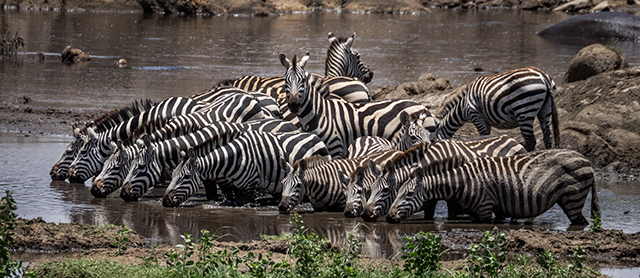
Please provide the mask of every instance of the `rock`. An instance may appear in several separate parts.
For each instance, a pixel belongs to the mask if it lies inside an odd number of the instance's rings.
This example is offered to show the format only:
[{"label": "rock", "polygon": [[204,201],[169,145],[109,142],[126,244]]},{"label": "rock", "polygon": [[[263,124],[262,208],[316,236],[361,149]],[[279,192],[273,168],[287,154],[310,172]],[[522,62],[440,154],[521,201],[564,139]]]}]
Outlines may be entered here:
[{"label": "rock", "polygon": [[608,11],[610,10],[610,6],[608,2],[607,1],[603,1],[592,8],[591,7],[590,12],[595,12]]},{"label": "rock", "polygon": [[75,62],[76,61],[90,61],[91,57],[87,54],[85,54],[82,50],[75,48],[70,47],[72,46],[68,46],[61,52],[62,62],[71,63]]},{"label": "rock", "polygon": [[438,109],[453,89],[448,79],[442,78],[436,78],[432,73],[427,73],[421,75],[416,82],[410,82],[401,84],[397,86],[382,86],[376,89],[372,94],[372,99],[378,100],[391,99],[410,99],[422,104],[429,109]]},{"label": "rock", "polygon": [[570,63],[569,69],[565,75],[564,80],[568,83],[586,79],[596,74],[628,67],[626,60],[618,53],[600,44],[594,44],[584,48],[574,57]]},{"label": "rock", "polygon": [[580,122],[568,121],[563,124],[561,132],[561,147],[574,150],[582,154],[590,160],[594,168],[601,168],[606,166],[615,161],[619,156],[615,149],[610,145],[593,131],[599,129],[595,126]]},{"label": "rock", "polygon": [[553,11],[562,11],[573,12],[578,11],[582,9],[589,8],[593,5],[592,4],[591,0],[574,0],[574,1],[564,4],[553,9]]},{"label": "rock", "polygon": [[45,56],[43,52],[42,51],[38,51],[36,54],[36,59],[40,61],[44,61],[45,60]]},{"label": "rock", "polygon": [[373,13],[424,13],[429,12],[429,9],[424,7],[416,1],[412,0],[353,0],[346,3],[343,8],[348,11],[361,11]]},{"label": "rock", "polygon": [[123,68],[127,66],[127,61],[124,59],[120,59],[115,63],[119,66],[117,67]]}]

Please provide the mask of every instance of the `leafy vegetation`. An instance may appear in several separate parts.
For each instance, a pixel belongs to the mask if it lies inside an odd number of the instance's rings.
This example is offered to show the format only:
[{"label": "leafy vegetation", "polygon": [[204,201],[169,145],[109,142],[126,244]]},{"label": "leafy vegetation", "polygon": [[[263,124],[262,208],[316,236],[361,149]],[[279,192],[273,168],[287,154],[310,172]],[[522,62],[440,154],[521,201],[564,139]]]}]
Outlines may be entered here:
[{"label": "leafy vegetation", "polygon": [[121,226],[121,230],[117,232],[116,240],[114,243],[115,247],[116,245],[117,250],[115,255],[118,256],[122,254],[123,252],[127,250],[127,248],[125,245],[129,240],[128,236],[126,235],[130,232],[128,228],[127,230],[125,223]]},{"label": "leafy vegetation", "polygon": [[14,211],[17,207],[12,196],[12,192],[8,190],[5,191],[5,197],[0,198],[0,277],[17,277],[23,274],[23,267],[22,263],[11,259],[9,255],[9,246],[13,241],[13,231],[15,227],[17,215]]},{"label": "leafy vegetation", "polygon": [[8,28],[5,32],[0,32],[0,58],[9,58],[15,56],[19,47],[24,47],[24,41],[22,37],[20,37],[18,31],[14,34],[9,32]]}]

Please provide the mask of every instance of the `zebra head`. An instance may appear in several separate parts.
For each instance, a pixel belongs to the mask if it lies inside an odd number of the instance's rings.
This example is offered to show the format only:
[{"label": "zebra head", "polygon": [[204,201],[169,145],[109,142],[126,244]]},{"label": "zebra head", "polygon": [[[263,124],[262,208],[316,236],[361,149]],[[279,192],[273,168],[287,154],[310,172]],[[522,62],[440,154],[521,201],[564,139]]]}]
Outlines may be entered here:
[{"label": "zebra head", "polygon": [[385,166],[383,171],[376,177],[375,181],[371,184],[370,189],[369,196],[365,205],[364,206],[364,211],[362,215],[363,220],[375,223],[376,219],[386,213],[392,200],[395,196],[396,185],[395,166],[390,160]]},{"label": "zebra head", "polygon": [[304,183],[305,173],[308,165],[306,159],[301,159],[295,162],[292,167],[285,159],[281,157],[280,160],[281,167],[289,174],[281,181],[283,188],[281,200],[278,206],[280,213],[287,214],[291,212],[295,206],[300,204],[306,193],[306,187]]},{"label": "zebra head", "polygon": [[135,141],[140,150],[137,156],[132,160],[129,171],[124,181],[120,195],[123,200],[127,202],[131,201],[135,201],[151,187],[160,181],[162,173],[162,169],[156,155],[156,146],[153,145],[149,136],[144,136],[142,140],[139,139]]},{"label": "zebra head", "polygon": [[86,128],[87,137],[87,141],[80,150],[74,160],[69,167],[69,181],[75,183],[83,183],[96,173],[102,165],[104,157],[99,148],[99,135],[90,127]]},{"label": "zebra head", "polygon": [[163,206],[168,207],[176,207],[188,199],[188,197],[194,195],[197,191],[199,186],[202,182],[202,178],[198,166],[197,156],[194,149],[190,149],[186,154],[184,151],[181,152],[182,160],[173,171],[171,181],[165,192],[162,202]]},{"label": "zebra head", "polygon": [[308,74],[304,68],[309,58],[309,52],[298,62],[295,54],[290,62],[283,53],[279,57],[281,64],[287,69],[284,75],[285,83],[284,88],[288,104],[289,110],[295,114],[298,114],[302,104],[306,103],[306,100],[309,96],[309,91],[310,87],[308,83]]},{"label": "zebra head", "polygon": [[425,201],[423,197],[424,195],[424,172],[422,168],[418,167],[413,171],[409,180],[402,185],[398,191],[396,198],[390,207],[386,217],[388,223],[398,223],[415,213],[421,210]]},{"label": "zebra head", "polygon": [[429,121],[430,116],[429,111],[425,109],[417,115],[409,115],[406,111],[402,111],[400,115],[400,120],[403,127],[400,136],[396,149],[403,151],[405,151],[421,143],[431,143],[430,136],[431,138],[431,132],[435,131],[435,127],[431,128],[432,124],[427,125],[430,129],[425,128],[425,120]]},{"label": "zebra head", "polygon": [[372,159],[368,159],[360,163],[361,164],[355,170],[345,191],[346,199],[346,205],[344,213],[346,217],[356,217],[361,216],[364,210],[363,201],[369,196],[370,186],[381,173],[381,172],[377,164]]},{"label": "zebra head", "polygon": [[373,77],[373,73],[365,63],[361,61],[359,52],[352,47],[355,37],[355,32],[351,37],[347,38],[342,37],[336,38],[331,31],[328,35],[330,46],[327,53],[327,57],[325,65],[325,77],[335,77],[340,76],[353,77],[366,84],[370,82]]},{"label": "zebra head", "polygon": [[[111,142],[112,155],[106,160],[100,173],[94,178],[91,190],[92,195],[97,198],[104,198],[119,188],[120,188],[125,177],[128,172],[131,162],[129,154],[123,146],[122,141],[118,140],[117,144],[113,142]],[[136,144],[130,148],[137,147]]]},{"label": "zebra head", "polygon": [[74,139],[66,148],[61,158],[55,163],[50,172],[51,180],[64,180],[68,178],[70,165],[78,154],[82,148],[88,141],[88,136],[81,131],[74,122],[72,125]]}]

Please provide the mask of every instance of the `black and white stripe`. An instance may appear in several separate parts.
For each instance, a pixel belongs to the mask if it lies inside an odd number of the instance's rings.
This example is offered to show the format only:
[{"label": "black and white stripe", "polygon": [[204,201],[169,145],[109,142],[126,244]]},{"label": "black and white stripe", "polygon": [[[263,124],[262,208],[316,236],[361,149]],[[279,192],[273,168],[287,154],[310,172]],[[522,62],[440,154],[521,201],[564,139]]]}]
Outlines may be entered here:
[{"label": "black and white stripe", "polygon": [[278,194],[282,192],[282,186],[281,181],[288,173],[281,163],[281,158],[290,163],[306,157],[317,155],[330,159],[329,154],[323,142],[315,135],[303,133],[294,134],[290,133],[283,133],[277,134],[254,131],[248,131],[229,143],[205,154],[197,149],[190,150],[183,161],[174,170],[171,183],[167,189],[163,202],[164,206],[176,206],[194,194],[202,180],[210,179],[216,182],[236,189],[246,196],[253,196],[257,193]]},{"label": "black and white stripe", "polygon": [[84,146],[77,157],[70,166],[69,170],[70,180],[72,179],[79,182],[83,182],[93,176],[98,174],[104,162],[111,154],[111,141],[126,140],[138,127],[147,126],[152,122],[159,128],[170,119],[176,116],[191,113],[200,109],[207,107],[209,103],[199,102],[191,99],[179,97],[172,97],[141,113],[117,125],[102,133],[98,134],[91,128],[87,128],[87,133],[89,140]]},{"label": "black and white stripe", "polygon": [[592,166],[588,159],[573,150],[547,150],[510,157],[484,157],[440,173],[432,173],[429,168],[441,164],[460,164],[446,160],[459,159],[455,157],[437,161],[416,171],[416,178],[402,186],[386,218],[392,222],[399,222],[419,210],[425,200],[446,200],[457,203],[465,210],[471,212],[472,220],[484,222],[491,221],[493,212],[498,216],[514,219],[535,217],[543,213],[556,204],[563,210],[573,225],[589,225],[582,212],[589,190],[592,194],[591,211],[592,217],[599,213],[599,208]]},{"label": "black and white stripe", "polygon": [[217,147],[228,143],[250,130],[269,132],[289,131],[295,128],[290,124],[282,125],[282,121],[275,119],[266,119],[242,123],[214,122],[194,132],[160,141],[153,142],[151,136],[144,137],[144,142],[137,141],[139,152],[133,159],[128,172],[122,183],[121,197],[126,201],[135,201],[150,188],[159,183],[163,173],[170,171],[181,161],[180,152],[197,147],[204,153],[212,151]]},{"label": "black and white stripe", "polygon": [[[443,140],[430,145],[426,144],[419,145],[411,149],[384,165],[381,175],[377,177],[373,183],[367,186],[369,196],[364,206],[363,219],[367,221],[374,221],[382,215],[386,214],[390,205],[396,197],[397,189],[409,179],[411,169],[421,165],[425,166],[450,157],[457,157],[460,163],[470,162],[480,157],[498,157],[511,156],[517,154],[526,153],[523,146],[507,136],[486,136],[475,139],[462,141],[452,140]],[[446,171],[455,165],[443,164],[438,164],[430,168],[434,171]],[[425,213],[425,217],[432,217],[433,211]]]},{"label": "black and white stripe", "polygon": [[315,211],[344,211],[346,200],[344,191],[350,175],[354,171],[361,161],[370,159],[379,163],[383,163],[402,153],[402,152],[391,150],[372,154],[364,157],[328,161],[320,157],[305,158],[295,162],[292,167],[287,164],[287,170],[289,173],[282,181],[283,186],[282,197],[279,207],[280,212],[285,213],[290,213],[302,200],[305,196],[309,199]]},{"label": "black and white stripe", "polygon": [[[346,158],[348,146],[357,138],[363,136],[377,136],[389,140],[402,128],[400,115],[403,111],[410,115],[420,112],[428,112],[425,107],[413,101],[401,100],[378,101],[361,104],[354,104],[339,100],[323,98],[309,85],[306,72],[304,68],[309,55],[304,56],[298,63],[295,55],[291,63],[282,53],[280,57],[281,64],[287,69],[285,75],[285,87],[289,109],[298,116],[303,131],[315,134],[323,140],[334,158]],[[429,128],[435,129],[435,125]]]},{"label": "black and white stripe", "polygon": [[465,122],[472,122],[476,127],[480,135],[489,135],[492,127],[503,129],[509,129],[519,127],[525,142],[524,146],[529,152],[535,149],[536,141],[533,130],[533,121],[537,118],[543,133],[543,141],[546,149],[552,148],[552,143],[550,125],[553,129],[555,147],[559,146],[559,132],[557,112],[554,98],[556,86],[552,79],[544,72],[534,67],[525,67],[495,75],[480,77],[448,99],[437,116],[439,120],[437,136],[438,140],[450,138]]}]

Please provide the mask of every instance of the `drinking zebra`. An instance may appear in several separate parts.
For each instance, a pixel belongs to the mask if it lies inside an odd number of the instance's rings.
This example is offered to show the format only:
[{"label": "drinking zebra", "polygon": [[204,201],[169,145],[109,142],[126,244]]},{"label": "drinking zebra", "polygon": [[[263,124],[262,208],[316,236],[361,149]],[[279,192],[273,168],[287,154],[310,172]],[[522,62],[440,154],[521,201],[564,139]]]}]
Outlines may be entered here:
[{"label": "drinking zebra", "polygon": [[435,130],[435,124],[425,107],[412,101],[400,100],[379,101],[360,104],[353,104],[341,100],[327,99],[320,96],[313,87],[309,86],[308,73],[303,69],[309,57],[307,53],[298,64],[295,54],[291,63],[282,53],[280,57],[280,62],[286,68],[285,77],[285,88],[289,110],[297,115],[303,131],[315,134],[323,140],[334,158],[346,157],[348,146],[357,138],[363,136],[378,136],[389,140],[403,127],[399,116],[403,111],[410,115],[421,112],[428,113],[423,126]]},{"label": "drinking zebra", "polygon": [[489,135],[492,127],[507,129],[519,127],[525,142],[524,146],[529,152],[535,149],[536,141],[533,130],[533,123],[536,116],[543,132],[543,141],[546,149],[552,148],[550,123],[553,129],[555,147],[559,146],[560,137],[556,105],[554,100],[556,87],[552,79],[544,72],[534,67],[526,67],[494,75],[480,77],[446,100],[436,117],[438,122],[437,140],[448,139],[466,122],[472,122],[481,135]]},{"label": "drinking zebra", "polygon": [[[89,140],[86,134],[86,128],[80,129],[77,123],[72,125],[73,134],[74,140],[66,147],[64,152],[60,159],[55,163],[50,172],[51,180],[63,180],[68,179],[69,167],[82,148]],[[157,104],[149,100],[139,100],[141,101],[136,101],[121,109],[107,113],[93,120],[89,125],[98,132],[103,132],[124,121],[156,105]]]},{"label": "drinking zebra", "polygon": [[[191,99],[204,102],[213,102],[224,96],[233,95],[240,95],[238,94],[248,95],[254,98],[260,106],[266,117],[277,118],[282,118],[282,116],[277,101],[270,95],[258,92],[248,91],[239,88],[228,86],[215,86],[212,88],[189,96]],[[229,106],[233,108],[237,106]]]},{"label": "drinking zebra", "polygon": [[89,141],[84,145],[79,154],[70,165],[69,170],[70,180],[81,183],[98,173],[104,162],[111,154],[111,141],[124,140],[132,134],[136,128],[146,125],[149,122],[153,122],[158,125],[162,125],[171,118],[180,115],[191,113],[208,106],[208,103],[198,102],[191,99],[178,97],[172,97],[141,113],[99,134],[95,132],[92,128],[87,128],[87,133]]},{"label": "drinking zebra", "polygon": [[[479,157],[502,157],[525,153],[524,147],[507,136],[486,136],[475,139],[462,141],[452,140],[443,140],[430,145],[426,144],[419,145],[407,151],[384,165],[382,172],[371,185],[363,187],[368,188],[369,196],[364,206],[362,217],[365,221],[376,221],[378,217],[387,213],[389,207],[395,198],[398,188],[409,179],[411,169],[421,165],[426,166],[447,157],[460,157],[456,161],[462,163],[473,161]],[[434,171],[445,171],[456,165],[442,164],[437,164],[430,169]],[[434,202],[431,207],[425,210],[425,218],[433,218]],[[448,208],[451,217],[455,217],[457,210],[450,202]]]},{"label": "drinking zebra", "polygon": [[245,196],[253,196],[257,193],[278,194],[282,192],[282,185],[280,181],[288,174],[285,168],[281,167],[280,157],[290,163],[306,157],[317,155],[330,159],[329,154],[323,142],[316,135],[304,133],[283,133],[277,134],[252,131],[247,131],[236,139],[206,154],[202,154],[198,149],[191,149],[173,172],[172,179],[163,199],[163,206],[176,206],[183,202],[197,190],[199,182],[209,178],[217,183],[232,187],[244,193]]},{"label": "drinking zebra", "polygon": [[289,173],[282,181],[283,188],[281,201],[279,205],[279,211],[282,213],[290,213],[302,200],[306,195],[311,203],[315,211],[343,211],[346,203],[345,194],[345,181],[348,177],[356,168],[362,160],[369,159],[373,160],[379,163],[383,163],[394,158],[402,152],[392,150],[390,151],[378,152],[364,157],[348,159],[341,159],[329,161],[325,160],[321,157],[315,157],[305,158],[295,162],[292,166],[282,162],[284,167]]},{"label": "drinking zebra", "polygon": [[282,125],[282,120],[272,119],[266,119],[242,123],[213,122],[194,132],[160,141],[152,141],[152,136],[145,136],[143,141],[138,140],[135,148],[139,149],[138,153],[132,159],[125,177],[122,183],[123,187],[120,197],[126,201],[135,201],[152,187],[159,183],[164,173],[172,171],[177,166],[181,159],[180,152],[193,148],[199,147],[200,151],[204,153],[212,151],[216,148],[230,142],[239,137],[244,133],[253,130],[261,132],[288,132],[292,130],[297,133],[297,129],[291,124]]},{"label": "drinking zebra", "polygon": [[[360,55],[352,46],[355,39],[355,32],[351,37],[347,38],[342,37],[336,38],[332,33],[328,33],[328,38],[330,43],[325,64],[325,77],[315,74],[309,74],[309,79],[311,84],[326,97],[332,94],[352,103],[365,102],[370,101],[370,94],[368,88],[364,85],[370,82],[374,74],[365,63],[361,61]],[[248,91],[257,91],[264,92],[263,90],[267,88],[280,88],[284,86],[285,82],[283,76],[266,77],[248,76],[244,76],[234,80],[221,81],[221,84],[229,85],[235,87],[244,89]],[[277,92],[275,97],[272,93],[272,97],[277,98]]]},{"label": "drinking zebra", "polygon": [[457,157],[448,157],[416,170],[415,178],[402,186],[389,211],[387,218],[389,222],[399,222],[419,210],[425,200],[447,200],[458,203],[465,210],[471,212],[472,220],[480,222],[490,221],[494,212],[497,216],[510,217],[514,219],[535,217],[545,212],[555,204],[559,205],[573,225],[589,225],[582,212],[589,190],[592,194],[591,205],[592,218],[600,213],[592,166],[588,159],[575,151],[558,149],[541,151],[509,157],[484,157],[439,173],[432,173],[429,167],[437,167],[441,164],[452,164],[457,165],[461,163],[448,161],[461,159]]},{"label": "drinking zebra", "polygon": [[[160,129],[149,133],[151,142],[156,142],[180,136],[200,130],[205,127],[221,121],[233,123],[238,123],[261,119],[264,115],[260,105],[251,96],[244,93],[233,92],[225,94],[212,100],[211,105],[192,113],[178,116],[173,118]],[[104,162],[101,172],[93,179],[92,194],[98,198],[103,198],[120,187],[130,165],[130,159],[136,156],[139,150],[133,141],[148,132],[146,130],[138,128],[125,141],[126,149],[119,148],[112,141],[112,155]],[[255,128],[284,132],[297,131],[297,127],[290,123],[278,120],[260,122],[261,126]],[[154,126],[153,122],[149,123]]]}]

